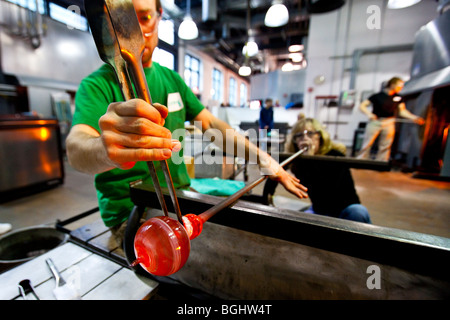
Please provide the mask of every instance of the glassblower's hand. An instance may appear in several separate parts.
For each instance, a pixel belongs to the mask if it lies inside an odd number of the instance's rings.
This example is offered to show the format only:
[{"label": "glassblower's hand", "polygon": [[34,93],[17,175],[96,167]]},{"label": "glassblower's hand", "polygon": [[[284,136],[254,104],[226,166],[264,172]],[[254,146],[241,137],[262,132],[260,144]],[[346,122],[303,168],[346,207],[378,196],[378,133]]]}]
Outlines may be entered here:
[{"label": "glassblower's hand", "polygon": [[181,142],[171,139],[171,132],[163,126],[169,110],[164,106],[156,103],[151,105],[140,99],[133,99],[125,102],[119,102],[110,104],[105,114],[100,118],[99,123],[101,131],[101,138],[107,154],[113,165],[122,169],[129,169],[133,167],[137,161],[152,161],[165,160],[171,157],[173,151],[175,152],[181,150]]}]

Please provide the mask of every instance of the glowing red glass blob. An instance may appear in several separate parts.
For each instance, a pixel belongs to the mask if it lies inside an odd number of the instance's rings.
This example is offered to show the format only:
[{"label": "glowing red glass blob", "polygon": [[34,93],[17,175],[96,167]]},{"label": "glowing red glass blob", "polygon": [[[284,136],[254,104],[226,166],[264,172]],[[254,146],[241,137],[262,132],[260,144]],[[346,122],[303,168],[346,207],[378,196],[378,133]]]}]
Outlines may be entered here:
[{"label": "glowing red glass blob", "polygon": [[202,219],[201,215],[189,214],[186,215],[182,217],[183,224],[185,228],[190,240],[191,240],[197,237],[202,231],[204,222],[206,222],[206,220]]},{"label": "glowing red glass blob", "polygon": [[166,216],[157,216],[149,219],[139,228],[135,236],[134,243],[135,254],[137,258],[133,265],[140,264],[148,273],[158,276],[167,276],[176,272],[182,268],[188,259],[190,252],[190,242],[188,234],[182,225],[176,220]]}]

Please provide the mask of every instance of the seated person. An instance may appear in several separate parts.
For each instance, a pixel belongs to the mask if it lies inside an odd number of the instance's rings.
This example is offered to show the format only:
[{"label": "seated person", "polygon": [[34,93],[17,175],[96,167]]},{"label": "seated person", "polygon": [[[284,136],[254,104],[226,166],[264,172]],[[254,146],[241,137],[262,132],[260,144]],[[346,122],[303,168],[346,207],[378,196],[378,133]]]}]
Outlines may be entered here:
[{"label": "seated person", "polygon": [[[291,170],[304,186],[308,187],[308,194],[312,202],[312,206],[304,212],[312,213],[361,222],[372,223],[367,209],[360,202],[359,198],[356,192],[353,179],[350,170],[345,164],[339,163],[319,161],[313,157],[298,157],[291,165]],[[294,126],[286,144],[286,151],[294,153],[304,147],[309,148],[303,155],[345,156],[345,146],[331,141],[328,133],[317,120],[309,118],[301,118]],[[264,199],[273,194],[277,185],[276,181],[268,180],[264,188]]]}]

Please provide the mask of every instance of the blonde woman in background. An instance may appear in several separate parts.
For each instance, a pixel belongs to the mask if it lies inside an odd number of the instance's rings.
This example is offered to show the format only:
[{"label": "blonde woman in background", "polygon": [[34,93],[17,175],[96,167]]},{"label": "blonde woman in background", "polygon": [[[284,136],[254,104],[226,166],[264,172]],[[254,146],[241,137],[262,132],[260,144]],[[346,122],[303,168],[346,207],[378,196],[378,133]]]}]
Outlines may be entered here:
[{"label": "blonde woman in background", "polygon": [[[372,223],[367,209],[361,203],[355,189],[354,182],[349,167],[342,163],[330,161],[323,161],[314,157],[300,157],[293,162],[291,166],[292,173],[299,179],[302,184],[308,188],[308,194],[313,205],[304,212],[367,223]],[[309,149],[303,155],[314,156],[321,156],[344,157],[346,152],[344,144],[332,142],[329,134],[317,120],[299,115],[299,121],[294,125],[286,144],[285,148],[287,152],[294,153],[305,146]],[[264,189],[264,197],[269,197],[275,192],[276,182],[268,181]]]},{"label": "blonde woman in background", "polygon": [[[319,133],[319,135],[315,137],[320,137],[319,140],[311,140],[307,139],[302,142],[302,147],[305,146],[309,147],[308,151],[303,154],[312,155],[326,155],[329,151],[333,150],[337,151],[343,155],[341,156],[345,156],[346,152],[346,148],[344,144],[335,142],[330,139],[330,135],[316,119],[310,118],[306,118],[301,112],[298,116],[298,121],[294,125],[285,145],[285,150],[288,152],[294,153],[298,151],[299,147],[294,143],[293,139],[297,134],[297,138],[302,136],[305,130],[313,131]],[[313,142],[320,142],[316,145],[311,143]]]}]

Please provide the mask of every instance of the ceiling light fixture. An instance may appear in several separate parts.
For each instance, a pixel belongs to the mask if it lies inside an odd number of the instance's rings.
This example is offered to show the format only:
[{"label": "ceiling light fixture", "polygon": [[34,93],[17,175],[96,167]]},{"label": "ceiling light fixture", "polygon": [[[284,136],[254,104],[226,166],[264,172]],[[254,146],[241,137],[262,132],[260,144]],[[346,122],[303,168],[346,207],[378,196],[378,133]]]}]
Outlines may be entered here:
[{"label": "ceiling light fixture", "polygon": [[288,55],[290,59],[294,62],[301,62],[303,59],[303,54],[299,52],[295,52],[297,53],[291,53]]},{"label": "ceiling light fixture", "polygon": [[387,7],[390,9],[400,9],[415,5],[416,4],[420,2],[422,0],[389,0]]},{"label": "ceiling light fixture", "polygon": [[265,16],[264,24],[269,27],[279,27],[284,25],[288,23],[289,19],[289,13],[285,5],[284,5],[282,0],[274,0],[273,2],[272,0],[272,5],[268,10]]},{"label": "ceiling light fixture", "polygon": [[187,0],[187,11],[182,23],[180,25],[178,31],[178,37],[184,40],[192,40],[197,38],[198,36],[198,29],[190,14],[190,9],[191,5],[190,0]]},{"label": "ceiling light fixture", "polygon": [[244,46],[242,50],[242,53],[247,56],[252,57],[256,55],[259,51],[258,45],[257,44],[252,36],[250,36],[247,43]]},{"label": "ceiling light fixture", "polygon": [[244,65],[240,67],[238,72],[240,76],[250,76],[251,74],[251,68],[248,66],[244,64]]},{"label": "ceiling light fixture", "polygon": [[247,57],[252,57],[256,55],[258,53],[259,49],[257,43],[255,42],[254,33],[252,29],[251,30],[250,15],[250,0],[248,0],[247,3],[247,24],[248,40],[245,44],[242,50],[243,55]]},{"label": "ceiling light fixture", "polygon": [[304,46],[300,44],[296,44],[294,45],[290,45],[288,49],[291,53],[302,51],[304,48]]},{"label": "ceiling light fixture", "polygon": [[298,63],[294,64],[290,62],[286,62],[282,67],[281,70],[284,72],[290,72],[295,70],[299,70],[303,69],[307,67],[307,61],[304,59]]},{"label": "ceiling light fixture", "polygon": [[294,67],[292,63],[290,62],[288,62],[284,64],[281,69],[284,72],[289,72],[294,70]]}]

